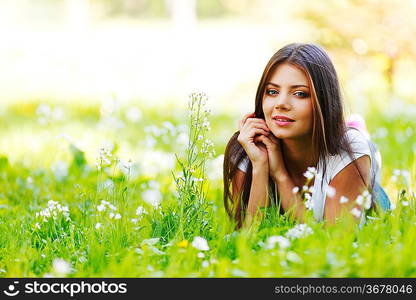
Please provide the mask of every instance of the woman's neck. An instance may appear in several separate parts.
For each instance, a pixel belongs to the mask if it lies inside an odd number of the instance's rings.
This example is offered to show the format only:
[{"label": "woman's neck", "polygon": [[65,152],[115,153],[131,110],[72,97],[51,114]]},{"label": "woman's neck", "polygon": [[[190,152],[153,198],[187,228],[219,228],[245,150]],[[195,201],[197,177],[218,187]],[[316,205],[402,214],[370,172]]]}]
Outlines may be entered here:
[{"label": "woman's neck", "polygon": [[286,168],[288,172],[292,178],[296,177],[297,178],[301,177],[308,167],[312,166],[316,167],[318,160],[317,156],[314,152],[311,142],[307,139],[285,139],[281,141],[283,160],[284,158]]}]

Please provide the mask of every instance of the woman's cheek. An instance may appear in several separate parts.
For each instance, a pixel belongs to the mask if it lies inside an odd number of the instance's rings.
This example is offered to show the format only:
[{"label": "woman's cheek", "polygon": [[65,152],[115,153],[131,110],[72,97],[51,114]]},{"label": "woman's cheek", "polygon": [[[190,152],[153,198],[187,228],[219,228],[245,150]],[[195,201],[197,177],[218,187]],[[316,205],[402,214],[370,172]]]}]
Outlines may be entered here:
[{"label": "woman's cheek", "polygon": [[266,124],[269,129],[272,127],[272,122],[270,118],[266,118]]}]

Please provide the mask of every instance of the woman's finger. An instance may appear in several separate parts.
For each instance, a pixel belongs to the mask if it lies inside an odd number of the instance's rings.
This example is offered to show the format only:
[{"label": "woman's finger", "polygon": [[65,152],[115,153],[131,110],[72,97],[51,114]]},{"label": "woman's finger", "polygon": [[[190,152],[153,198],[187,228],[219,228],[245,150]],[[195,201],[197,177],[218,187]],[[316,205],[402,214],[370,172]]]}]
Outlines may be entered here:
[{"label": "woman's finger", "polygon": [[249,136],[253,137],[253,138],[257,135],[265,135],[265,136],[269,135],[269,132],[265,131],[264,129],[258,128],[252,128],[249,132]]},{"label": "woman's finger", "polygon": [[272,134],[270,135],[269,136],[270,140],[275,143],[279,143],[280,142],[278,138],[277,138]]},{"label": "woman's finger", "polygon": [[244,125],[248,118],[253,117],[255,117],[255,112],[247,114],[240,120],[239,125],[239,130],[241,130],[241,129]]},{"label": "woman's finger", "polygon": [[270,132],[270,130],[267,126],[267,125],[264,120],[260,119],[253,119],[251,118],[247,120],[243,127],[251,128],[255,127],[257,128],[261,128],[269,132]]},{"label": "woman's finger", "polygon": [[263,142],[266,146],[271,146],[272,144],[270,140],[267,136],[263,135],[260,135],[255,137],[255,141],[259,141]]}]

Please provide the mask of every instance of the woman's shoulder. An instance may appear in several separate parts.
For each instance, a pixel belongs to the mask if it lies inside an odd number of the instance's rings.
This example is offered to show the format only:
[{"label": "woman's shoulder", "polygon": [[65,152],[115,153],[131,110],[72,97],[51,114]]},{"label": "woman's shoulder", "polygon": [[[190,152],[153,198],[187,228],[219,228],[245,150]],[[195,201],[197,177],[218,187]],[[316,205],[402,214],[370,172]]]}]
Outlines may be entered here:
[{"label": "woman's shoulder", "polygon": [[352,152],[352,158],[349,154],[347,150],[343,149],[342,148],[338,154],[328,156],[326,161],[327,165],[327,175],[329,180],[331,180],[343,169],[354,160],[355,160],[367,154],[372,161],[371,152],[369,143],[365,135],[359,130],[355,128],[348,128],[346,132],[346,138],[351,148]]},{"label": "woman's shoulder", "polygon": [[371,151],[369,141],[365,134],[358,129],[353,127],[348,127],[346,134],[347,140],[348,140],[352,150],[353,154],[364,154],[371,155]]}]

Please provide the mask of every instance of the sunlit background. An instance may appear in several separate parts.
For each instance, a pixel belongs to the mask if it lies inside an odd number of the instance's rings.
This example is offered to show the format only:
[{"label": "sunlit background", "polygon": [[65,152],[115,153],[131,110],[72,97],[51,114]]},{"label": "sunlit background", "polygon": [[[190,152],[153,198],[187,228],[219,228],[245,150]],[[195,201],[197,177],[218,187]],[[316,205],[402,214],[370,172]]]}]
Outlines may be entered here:
[{"label": "sunlit background", "polygon": [[[68,276],[81,277],[287,277],[403,277],[415,275],[414,244],[416,237],[415,201],[416,105],[415,81],[416,75],[416,1],[406,0],[153,0],[0,0],[0,277]],[[368,217],[368,225],[358,232],[349,222],[323,230],[320,223],[292,224],[287,217],[271,213],[254,236],[234,231],[224,208],[222,170],[224,149],[243,115],[253,111],[257,86],[266,63],[278,49],[291,42],[316,42],[327,50],[339,75],[346,108],[346,118],[364,119],[369,135],[381,153],[382,164],[381,183],[392,201],[392,212]],[[208,95],[207,109],[187,108],[189,93],[202,92]]]},{"label": "sunlit background", "polygon": [[[391,168],[412,168],[413,154],[416,149],[414,121],[416,114],[414,80],[416,73],[416,43],[413,38],[416,34],[416,1],[346,1],[202,0],[0,0],[0,86],[2,137],[0,143],[0,153],[13,162],[21,161],[28,165],[46,165],[69,158],[68,141],[86,153],[89,160],[93,163],[98,148],[103,145],[116,146],[120,155],[143,164],[146,151],[157,161],[173,160],[173,153],[181,150],[174,147],[166,135],[171,132],[171,140],[176,141],[185,128],[178,126],[184,122],[188,94],[195,91],[204,91],[209,97],[208,105],[212,108],[213,136],[218,156],[222,153],[229,136],[236,130],[238,118],[253,109],[255,92],[264,67],[271,55],[279,48],[290,42],[315,42],[320,44],[330,53],[340,77],[348,114],[359,113],[366,118],[370,133],[386,155],[393,153],[395,145],[406,145],[405,151],[401,151],[402,159],[391,163]],[[382,123],[404,122],[391,140],[384,142],[390,131]],[[162,156],[155,155],[158,146]],[[162,165],[169,169],[173,162]]]}]

